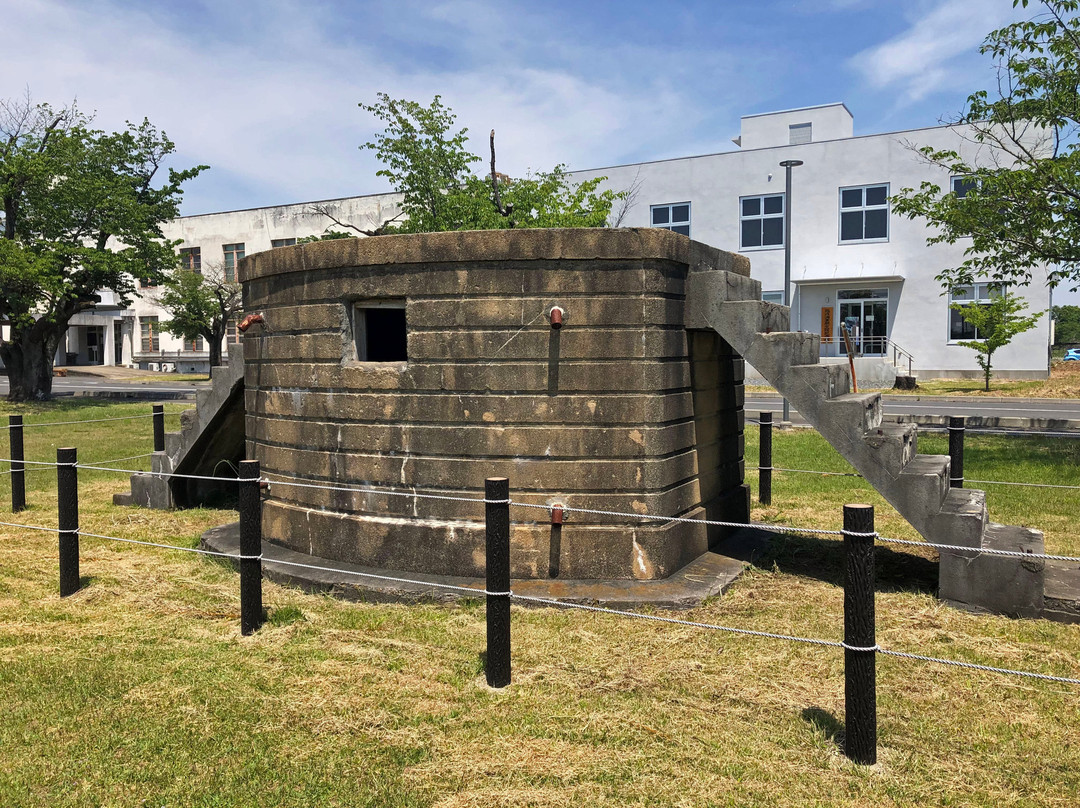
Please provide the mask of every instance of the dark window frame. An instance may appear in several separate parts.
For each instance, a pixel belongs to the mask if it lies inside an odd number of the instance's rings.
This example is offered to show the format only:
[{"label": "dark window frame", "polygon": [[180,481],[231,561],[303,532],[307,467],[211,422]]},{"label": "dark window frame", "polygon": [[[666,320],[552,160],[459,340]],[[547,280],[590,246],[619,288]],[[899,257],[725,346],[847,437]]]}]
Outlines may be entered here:
[{"label": "dark window frame", "polygon": [[[681,202],[650,205],[650,227],[669,230],[690,237],[692,217],[691,203],[687,201]],[[685,218],[682,218],[682,210],[685,206]]]},{"label": "dark window frame", "polygon": [[[740,251],[782,249],[784,245],[784,228],[786,199],[784,193],[774,193],[739,197],[740,231]],[[780,212],[766,212],[766,200],[779,199],[781,204]],[[753,228],[754,222],[758,225],[756,230],[758,244],[747,243],[747,235]],[[768,227],[771,236],[779,224],[778,241],[770,240],[766,243],[766,228]],[[757,202],[757,213],[747,214],[747,203]]]},{"label": "dark window frame", "polygon": [[[889,216],[890,212],[889,197],[890,183],[870,183],[870,184],[840,187],[838,197],[838,244],[885,243],[890,240]],[[879,219],[883,222],[884,236],[866,236],[869,228],[868,222],[877,223]],[[868,192],[880,190],[884,190],[884,202],[867,202]],[[859,191],[858,204],[853,204],[855,198],[852,194]],[[859,236],[852,235],[857,230]]]}]

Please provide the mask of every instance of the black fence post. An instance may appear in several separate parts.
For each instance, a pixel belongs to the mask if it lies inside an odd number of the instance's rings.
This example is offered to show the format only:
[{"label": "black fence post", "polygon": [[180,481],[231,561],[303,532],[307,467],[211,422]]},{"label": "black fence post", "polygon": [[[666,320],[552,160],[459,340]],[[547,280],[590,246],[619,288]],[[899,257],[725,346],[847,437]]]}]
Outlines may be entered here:
[{"label": "black fence post", "polygon": [[260,627],[263,621],[261,548],[262,544],[261,515],[260,465],[258,460],[245,460],[240,463],[239,478],[240,557],[239,562],[241,613],[241,631],[243,635],[250,635]]},{"label": "black fence post", "polygon": [[77,448],[58,448],[57,455],[59,553],[59,582],[60,596],[64,597],[76,593],[80,587],[78,475],[77,468]]},{"label": "black fence post", "polygon": [[868,765],[876,763],[877,728],[875,610],[874,596],[875,574],[874,510],[872,505],[853,504],[843,506],[843,523],[845,554],[844,602],[845,690],[845,754],[856,763]]},{"label": "black fence post", "polygon": [[163,405],[153,405],[152,409],[153,413],[153,432],[154,452],[161,452],[165,450],[165,437],[164,414],[164,409]]},{"label": "black fence post", "polygon": [[772,479],[772,452],[773,412],[760,412],[759,420],[760,424],[759,433],[759,502],[763,505],[771,505]]},{"label": "black fence post", "polygon": [[9,415],[9,449],[11,486],[12,514],[24,510],[26,506],[25,493],[25,475],[23,429],[23,415]]},{"label": "black fence post", "polygon": [[964,488],[964,453],[965,417],[949,417],[948,425],[950,465],[950,488]]},{"label": "black fence post", "polygon": [[507,478],[488,478],[485,482],[486,560],[486,618],[487,640],[486,677],[489,686],[499,688],[509,685],[511,681],[510,648],[510,548],[509,487]]}]

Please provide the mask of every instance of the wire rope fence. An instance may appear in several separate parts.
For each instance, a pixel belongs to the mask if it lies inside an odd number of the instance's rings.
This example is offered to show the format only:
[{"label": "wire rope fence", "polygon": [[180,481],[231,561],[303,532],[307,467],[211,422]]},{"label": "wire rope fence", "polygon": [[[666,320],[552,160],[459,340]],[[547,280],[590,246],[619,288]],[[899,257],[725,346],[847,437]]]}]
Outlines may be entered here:
[{"label": "wire rope fence", "polygon": [[[549,607],[716,632],[760,640],[796,643],[843,651],[845,670],[846,755],[859,764],[876,762],[877,730],[876,662],[878,656],[1059,684],[1080,685],[1080,677],[933,656],[912,650],[881,647],[876,640],[874,547],[876,542],[973,551],[968,547],[883,537],[875,529],[872,505],[844,505],[842,529],[742,523],[668,515],[548,505],[513,500],[507,478],[487,478],[482,496],[458,496],[375,485],[345,486],[280,475],[263,476],[258,461],[242,461],[237,478],[240,539],[237,553],[180,546],[161,541],[114,536],[80,528],[78,472],[83,469],[128,475],[132,470],[79,462],[75,448],[60,448],[55,462],[25,461],[57,470],[57,527],[0,521],[2,527],[54,533],[58,536],[59,591],[63,598],[80,591],[80,539],[84,538],[225,559],[239,567],[240,629],[245,636],[258,630],[264,621],[262,582],[266,568],[306,569],[373,581],[383,581],[486,599],[486,640],[485,675],[492,688],[511,685],[511,602],[533,607]],[[841,537],[844,557],[844,613],[842,639],[822,638],[608,607],[561,598],[513,592],[511,581],[511,511],[556,510],[563,512],[646,521],[682,522],[725,527],[738,527],[792,534],[803,533]],[[426,500],[484,505],[485,578],[482,584],[464,585],[406,575],[383,574],[327,564],[314,564],[276,556],[261,540],[263,485],[368,492]],[[1080,558],[1000,550],[980,552],[1080,562]],[[223,480],[203,475],[163,473],[166,477]]]},{"label": "wire rope fence", "polygon": [[[969,430],[964,417],[949,417],[948,424],[943,430],[948,432],[950,467],[949,487],[963,488],[965,484],[987,485],[1056,490],[1080,490],[1080,485],[1007,480],[965,479],[964,472],[965,448],[965,433],[971,431],[978,435],[999,434],[1013,436],[1017,433],[997,432],[982,429]],[[773,412],[763,410],[755,422],[759,428],[759,457],[756,469],[758,473],[759,501],[762,505],[771,505],[774,485],[773,473],[801,474],[823,477],[840,477],[864,479],[863,475],[855,471],[843,471],[790,468],[774,465]],[[1032,432],[1025,431],[1023,435],[1056,437],[1067,436],[1075,438],[1080,437],[1080,433],[1048,432]]]}]

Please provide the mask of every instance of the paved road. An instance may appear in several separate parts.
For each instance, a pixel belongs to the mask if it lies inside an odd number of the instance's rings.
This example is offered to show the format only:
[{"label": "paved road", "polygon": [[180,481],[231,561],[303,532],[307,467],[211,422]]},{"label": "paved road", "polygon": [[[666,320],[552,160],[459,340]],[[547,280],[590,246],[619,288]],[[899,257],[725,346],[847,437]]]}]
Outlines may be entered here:
[{"label": "paved road", "polygon": [[[107,393],[133,393],[146,396],[161,395],[167,396],[182,393],[192,395],[199,386],[189,382],[169,382],[165,380],[149,382],[126,382],[122,380],[97,378],[88,376],[70,376],[53,378],[53,392],[57,395],[98,392]],[[7,396],[8,384],[6,376],[0,375],[0,396]]]},{"label": "paved road", "polygon": [[[917,415],[1013,418],[1036,419],[1050,421],[1080,421],[1080,399],[985,399],[977,398],[893,396],[886,395],[883,402],[885,415]],[[781,412],[781,401],[778,397],[756,394],[747,395],[744,408],[750,418],[760,411]],[[799,418],[793,417],[793,422],[799,422]]]},{"label": "paved road", "polygon": [[[1038,419],[1048,421],[1080,421],[1080,399],[965,399],[953,397],[884,396],[885,415],[956,416],[971,416]],[[199,388],[207,385],[187,382],[171,382],[166,379],[149,381],[131,381],[84,376],[54,377],[53,388],[56,394],[90,393],[94,392],[135,393],[148,396],[158,395],[193,394]],[[753,418],[760,411],[781,412],[781,401],[780,397],[755,393],[747,396],[744,407],[748,417]],[[6,395],[8,387],[6,377],[0,374],[0,396]],[[802,422],[793,410],[793,422]]]}]

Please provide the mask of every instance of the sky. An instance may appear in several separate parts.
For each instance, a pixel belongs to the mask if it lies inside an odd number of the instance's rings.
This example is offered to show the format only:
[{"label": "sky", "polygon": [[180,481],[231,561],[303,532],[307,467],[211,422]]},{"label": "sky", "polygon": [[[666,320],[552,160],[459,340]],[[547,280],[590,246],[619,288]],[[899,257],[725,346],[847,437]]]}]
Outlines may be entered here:
[{"label": "sky", "polygon": [[573,170],[732,150],[741,115],[843,101],[854,115],[856,135],[930,126],[957,117],[969,92],[994,84],[993,63],[977,51],[987,32],[1029,12],[1013,10],[1011,0],[620,0],[532,0],[452,0],[376,2],[335,0],[0,0],[0,100],[25,95],[60,107],[75,100],[82,111],[95,114],[96,127],[112,131],[146,117],[176,143],[175,168],[206,164],[211,168],[185,186],[182,214],[195,214],[389,191],[372,152],[358,148],[383,127],[357,103],[371,103],[378,92],[427,103],[437,93],[469,130],[473,153],[487,155],[487,132],[495,128],[500,172],[515,175],[565,162]]}]

